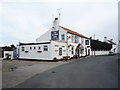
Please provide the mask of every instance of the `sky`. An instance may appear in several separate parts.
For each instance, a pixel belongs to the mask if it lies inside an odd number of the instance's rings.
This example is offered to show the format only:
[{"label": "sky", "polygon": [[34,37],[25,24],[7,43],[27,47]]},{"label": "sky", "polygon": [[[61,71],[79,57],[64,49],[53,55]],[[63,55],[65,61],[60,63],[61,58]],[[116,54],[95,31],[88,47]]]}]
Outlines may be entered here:
[{"label": "sky", "polygon": [[119,0],[80,0],[71,0],[67,1],[63,0],[17,0],[1,0],[0,3],[0,46],[8,46],[12,44],[17,45],[19,41],[22,42],[36,42],[35,40],[41,35],[48,31],[52,27],[54,18],[59,16],[58,15],[58,11],[57,9],[61,8],[60,13],[61,13],[60,22],[60,26],[62,26],[70,29],[84,35],[85,36],[89,37],[93,37],[95,34],[95,39],[103,40],[105,36],[109,39],[113,39],[114,42],[118,43],[118,2]]}]

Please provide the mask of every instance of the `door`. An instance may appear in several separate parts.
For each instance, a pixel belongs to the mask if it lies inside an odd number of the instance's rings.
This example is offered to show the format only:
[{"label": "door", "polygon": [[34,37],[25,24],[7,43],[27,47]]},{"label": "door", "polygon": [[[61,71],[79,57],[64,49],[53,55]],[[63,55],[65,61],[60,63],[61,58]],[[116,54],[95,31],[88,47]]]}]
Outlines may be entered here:
[{"label": "door", "polygon": [[62,53],[62,48],[59,48],[59,54],[61,57]]},{"label": "door", "polygon": [[90,55],[90,49],[88,49],[88,55]]},{"label": "door", "polygon": [[87,49],[85,49],[86,51],[86,57],[87,55]]}]

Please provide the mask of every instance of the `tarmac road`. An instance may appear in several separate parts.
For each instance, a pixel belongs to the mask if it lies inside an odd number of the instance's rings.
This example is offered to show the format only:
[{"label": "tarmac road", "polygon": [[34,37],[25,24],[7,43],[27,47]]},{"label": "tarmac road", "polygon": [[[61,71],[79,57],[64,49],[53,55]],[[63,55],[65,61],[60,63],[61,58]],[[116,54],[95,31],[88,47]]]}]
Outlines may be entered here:
[{"label": "tarmac road", "polygon": [[116,55],[112,56],[100,56],[90,57],[74,61],[60,66],[49,70],[39,74],[37,74],[34,76],[30,78],[24,82],[14,87],[15,88],[118,88],[118,56]]}]

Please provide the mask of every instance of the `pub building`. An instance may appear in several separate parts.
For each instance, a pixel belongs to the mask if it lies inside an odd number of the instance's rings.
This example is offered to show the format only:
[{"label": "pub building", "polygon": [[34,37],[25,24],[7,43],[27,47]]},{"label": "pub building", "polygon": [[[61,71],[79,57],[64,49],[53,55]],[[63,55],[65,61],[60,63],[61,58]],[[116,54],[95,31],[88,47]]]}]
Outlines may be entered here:
[{"label": "pub building", "polygon": [[[36,39],[36,43],[22,43],[20,42],[18,46],[17,52],[18,52],[19,59],[25,59],[46,60],[58,60],[66,58],[82,57],[85,56],[94,55],[93,50],[91,48],[91,38],[89,38],[83,35],[69,29],[59,25],[59,21],[58,18],[55,18],[54,22],[53,20],[53,25],[50,30],[47,31],[47,32]],[[101,51],[97,51],[98,53],[102,54]],[[109,52],[105,51],[104,54],[108,53]]]},{"label": "pub building", "polygon": [[54,18],[56,19],[53,22],[53,27],[44,34],[39,37],[36,39],[36,43],[22,43],[20,42],[17,50],[19,57],[19,59],[29,59],[46,60],[63,59],[65,57],[71,57],[69,58],[77,56],[79,57],[83,56],[87,56],[91,54],[90,42],[90,38],[87,37],[78,33],[67,28],[63,27],[59,25],[59,21],[58,18]]}]

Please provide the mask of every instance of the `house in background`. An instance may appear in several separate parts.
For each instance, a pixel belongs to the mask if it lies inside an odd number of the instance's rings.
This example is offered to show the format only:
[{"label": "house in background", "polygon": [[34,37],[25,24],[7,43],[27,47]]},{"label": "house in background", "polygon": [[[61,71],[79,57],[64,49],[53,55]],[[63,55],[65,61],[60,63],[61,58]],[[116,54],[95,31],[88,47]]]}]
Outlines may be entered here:
[{"label": "house in background", "polygon": [[53,20],[53,25],[51,29],[47,31],[47,32],[36,39],[36,43],[20,43],[18,47],[19,60],[20,59],[31,59],[46,60],[61,59],[65,57],[71,57],[69,58],[77,56],[79,57],[82,56],[87,56],[91,54],[90,42],[90,38],[87,37],[76,32],[64,27],[59,25],[59,21],[58,18],[55,18],[54,22]]},{"label": "house in background", "polygon": [[91,39],[91,51],[92,55],[107,55],[111,53],[115,53],[113,54],[117,53],[117,47],[116,43],[114,43],[112,39],[110,40],[107,39],[107,37],[104,37],[104,41],[102,41]]},{"label": "house in background", "polygon": [[112,38],[111,40],[107,40],[108,42],[108,43],[112,44],[112,49],[110,51],[113,53],[118,53],[117,50],[117,44],[113,42]]},{"label": "house in background", "polygon": [[3,58],[3,50],[1,46],[0,49],[0,58]]},{"label": "house in background", "polygon": [[105,42],[104,42],[97,40],[91,39],[91,52],[92,54],[90,55],[108,55],[110,51],[112,48],[112,44]]},{"label": "house in background", "polygon": [[16,47],[14,47],[16,46],[12,47],[13,45],[9,46],[2,47],[3,59],[11,59],[11,60],[16,58]]}]

